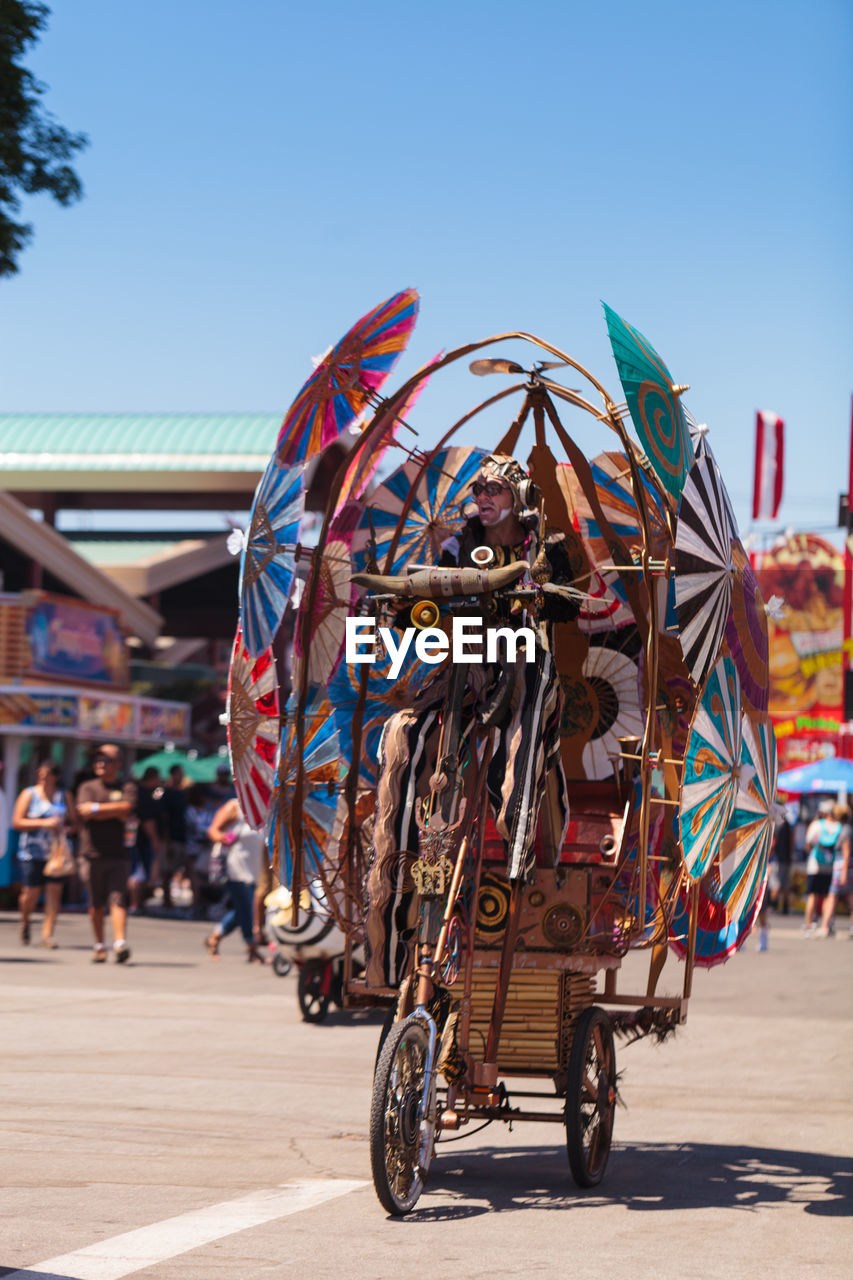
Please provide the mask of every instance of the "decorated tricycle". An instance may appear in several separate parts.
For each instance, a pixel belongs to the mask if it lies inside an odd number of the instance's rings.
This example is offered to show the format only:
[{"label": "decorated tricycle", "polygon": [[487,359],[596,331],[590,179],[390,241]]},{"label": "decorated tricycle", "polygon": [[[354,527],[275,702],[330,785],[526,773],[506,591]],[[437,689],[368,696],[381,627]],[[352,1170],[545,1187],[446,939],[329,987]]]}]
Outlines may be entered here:
[{"label": "decorated tricycle", "polygon": [[[503,333],[433,359],[390,395],[379,394],[415,323],[418,295],[406,290],[364,317],[321,361],[286,416],[241,549],[241,620],[232,661],[229,734],[237,789],[249,820],[266,827],[271,855],[295,906],[312,900],[346,938],[340,989],[345,1007],[388,1007],[373,1085],[369,1142],[376,1193],[389,1214],[414,1208],[441,1140],[477,1121],[552,1121],[565,1125],[570,1172],[581,1187],[598,1184],[608,1162],[618,1090],[615,1039],[668,1036],[686,1017],[694,966],[718,964],[742,946],[763,896],[775,813],[776,755],[767,708],[767,627],[764,607],[705,428],[694,422],[667,367],[643,335],[605,307],[607,327],[625,399],[619,403],[592,374],[557,346],[522,332]],[[474,374],[510,379],[427,447],[409,421],[423,386],[462,359]],[[331,462],[322,527],[312,549],[299,544],[306,478],[320,453]],[[514,399],[514,416],[488,450],[453,443],[458,429]],[[280,628],[287,607],[295,608],[291,693],[282,717],[269,679],[281,657]],[[648,951],[648,972],[639,989],[621,989],[620,964],[632,948]],[[669,950],[684,961],[676,995],[657,994]],[[583,450],[575,425],[604,435],[605,451]],[[533,435],[526,467],[516,460],[523,431]]]}]

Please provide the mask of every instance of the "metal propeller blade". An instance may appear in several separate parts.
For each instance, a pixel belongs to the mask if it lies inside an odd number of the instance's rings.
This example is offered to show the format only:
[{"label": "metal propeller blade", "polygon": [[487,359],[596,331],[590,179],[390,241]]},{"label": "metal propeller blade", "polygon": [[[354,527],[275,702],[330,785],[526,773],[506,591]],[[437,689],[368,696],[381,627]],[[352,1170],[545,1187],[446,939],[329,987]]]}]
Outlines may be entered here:
[{"label": "metal propeller blade", "polygon": [[526,374],[526,370],[516,362],[500,358],[486,358],[473,361],[469,365],[469,371],[477,376],[483,376],[494,373]]},{"label": "metal propeller blade", "polygon": [[563,361],[536,361],[531,369],[525,369],[516,362],[501,358],[485,358],[476,360],[469,364],[469,370],[478,377],[493,373],[508,373],[516,375],[522,374],[534,379],[542,371],[568,367]]}]

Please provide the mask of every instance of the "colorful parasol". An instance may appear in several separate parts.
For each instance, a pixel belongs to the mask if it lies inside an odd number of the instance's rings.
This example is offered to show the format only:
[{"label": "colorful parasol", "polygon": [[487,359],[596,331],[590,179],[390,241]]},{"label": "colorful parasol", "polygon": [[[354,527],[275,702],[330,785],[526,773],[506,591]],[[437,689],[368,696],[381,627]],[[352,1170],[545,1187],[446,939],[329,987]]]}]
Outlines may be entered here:
[{"label": "colorful parasol", "polygon": [[[303,870],[301,879],[304,884],[316,878],[333,828],[342,772],[337,730],[328,697],[322,688],[310,688],[304,712],[304,787],[302,809]],[[294,860],[290,829],[290,814],[295,786],[298,760],[298,749],[295,721],[297,694],[292,694],[287,707],[287,722],[283,733],[277,785],[273,795],[267,832],[267,844],[283,885],[291,887]]]},{"label": "colorful parasol", "polygon": [[708,428],[706,424],[698,424],[691,414],[684,408],[684,413],[687,423],[695,458],[709,458],[713,461],[716,468],[721,491],[728,511],[733,536],[739,536],[739,528],[731,501],[720,470],[707,439]]},{"label": "colorful parasol", "polygon": [[362,414],[386,379],[406,346],[416,321],[419,303],[417,291],[409,289],[395,295],[360,319],[322,359],[297,396],[284,419],[277,441],[276,451],[279,462],[286,465],[309,458],[331,443]]},{"label": "colorful parasol", "polygon": [[250,521],[241,555],[239,592],[244,643],[251,656],[258,656],[270,646],[281,622],[288,599],[295,572],[295,549],[305,501],[303,466],[283,468],[272,458],[255,492]]},{"label": "colorful parasol", "polygon": [[353,753],[355,720],[360,696],[362,673],[366,672],[367,685],[362,720],[362,730],[358,780],[360,787],[376,788],[378,780],[378,751],[382,731],[387,721],[395,712],[411,706],[419,690],[437,672],[438,668],[421,662],[414,656],[412,645],[397,679],[386,679],[391,662],[381,643],[377,638],[374,663],[341,664],[328,686],[329,698],[333,707],[342,756],[348,761]]},{"label": "colorful parasol", "polygon": [[226,711],[229,752],[234,783],[241,809],[250,825],[259,830],[265,825],[275,780],[280,736],[278,683],[274,658],[270,648],[256,658],[249,654],[243,642],[242,632],[238,626],[231,657]]},{"label": "colorful parasol", "polygon": [[763,713],[767,711],[769,698],[769,643],[767,618],[762,594],[745,549],[737,539],[732,545],[732,557],[735,569],[730,614],[725,627],[725,638],[739,673],[743,693],[754,710]]},{"label": "colorful parasol", "polygon": [[690,880],[699,880],[709,868],[719,849],[733,810],[738,786],[738,770],[741,754],[742,719],[740,685],[735,665],[729,657],[721,657],[707,678],[694,713],[686,748],[679,799],[680,829],[683,861]]},{"label": "colorful parasol", "polygon": [[[744,919],[730,921],[720,894],[720,888],[714,874],[698,886],[698,907],[694,962],[697,967],[707,969],[724,962],[743,946],[752,929],[766,886],[766,873],[755,902]],[[673,917],[669,943],[674,953],[681,959],[686,957],[690,915],[690,897],[686,888],[682,887],[677,898],[676,910]]]},{"label": "colorful parasol", "polygon": [[720,897],[731,920],[740,920],[747,916],[756,902],[766,877],[770,846],[773,838],[776,800],[777,758],[774,730],[770,721],[760,721],[747,714],[743,716],[741,766],[734,809],[723,841],[719,863]]},{"label": "colorful parasol", "polygon": [[659,355],[644,336],[603,303],[611,345],[633,423],[652,466],[669,493],[679,498],[693,457],[693,451],[684,416],[671,374]]},{"label": "colorful parasol", "polygon": [[717,470],[713,460],[706,457],[696,461],[691,469],[679,504],[675,548],[675,584],[676,608],[684,657],[693,679],[700,685],[718,656],[729,613],[735,568],[732,556],[732,530]]},{"label": "colorful parasol", "polygon": [[[590,633],[611,629],[634,621],[624,588],[616,571],[601,568],[613,562],[613,555],[589,501],[575,474],[571,471],[571,490],[579,529],[585,545],[590,563],[594,568],[589,590],[590,600],[585,603],[579,616],[580,629]],[[614,532],[622,538],[629,553],[639,561],[643,547],[642,529],[626,455],[617,451],[601,453],[589,464],[603,514]],[[641,473],[644,500],[650,525],[650,552],[657,559],[664,559],[670,545],[669,531],[660,497],[651,481]]]},{"label": "colorful parasol", "polygon": [[[325,685],[336,670],[344,650],[346,617],[353,612],[359,593],[350,580],[352,570],[351,549],[353,534],[363,511],[361,503],[349,502],[337,514],[331,524],[328,537],[316,567],[317,585],[310,621],[310,645],[308,649],[308,684]],[[310,603],[310,595],[305,591],[297,613],[294,636],[292,686],[297,689],[301,687],[302,637],[305,617]]]},{"label": "colorful parasol", "polygon": [[[464,518],[462,507],[468,496],[468,486],[478,473],[485,451],[476,448],[454,447],[438,451],[425,466],[413,459],[404,464],[371,493],[352,544],[354,568],[361,572],[367,564],[372,525],[376,540],[376,558],[381,572],[397,575],[408,562],[434,564],[439,560],[443,541],[463,528]],[[385,564],[402,513],[408,502],[408,508],[392,564]]]},{"label": "colorful parasol", "polygon": [[[640,554],[643,544],[640,518],[632,486],[631,474],[626,454],[616,451],[609,451],[599,455],[589,464],[603,512],[615,532],[622,537],[629,551]],[[641,471],[640,476],[650,528],[651,540],[650,551],[655,556],[664,557],[670,542],[668,527],[660,496],[649,478]],[[594,562],[600,564],[607,563],[610,558],[610,551],[586,499],[583,495],[578,502],[578,514],[582,522],[581,530],[594,553]]]},{"label": "colorful parasol", "polygon": [[361,497],[374,474],[388,447],[394,443],[398,426],[406,422],[413,408],[429,381],[428,371],[442,358],[442,351],[424,366],[424,375],[393,413],[389,415],[387,424],[365,445],[358,452],[348,468],[337,501],[338,509],[347,502]]},{"label": "colorful parasol", "polygon": [[590,739],[584,747],[582,757],[586,778],[595,780],[607,778],[613,774],[615,760],[621,751],[620,738],[642,738],[645,726],[641,708],[637,664],[633,659],[615,649],[591,645],[583,664],[582,672],[587,685],[591,686],[598,711],[596,722]]}]

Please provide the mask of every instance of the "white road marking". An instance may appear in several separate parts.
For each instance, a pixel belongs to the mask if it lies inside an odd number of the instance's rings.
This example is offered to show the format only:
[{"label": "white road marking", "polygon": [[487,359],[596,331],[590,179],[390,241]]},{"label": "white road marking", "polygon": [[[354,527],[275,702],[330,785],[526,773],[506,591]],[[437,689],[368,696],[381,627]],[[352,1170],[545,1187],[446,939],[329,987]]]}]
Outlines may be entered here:
[{"label": "white road marking", "polygon": [[52,1258],[6,1275],[4,1280],[33,1280],[34,1273],[41,1280],[116,1280],[221,1238],[310,1208],[365,1186],[365,1181],[329,1180],[288,1184],[190,1212],[122,1234],[65,1255]]}]

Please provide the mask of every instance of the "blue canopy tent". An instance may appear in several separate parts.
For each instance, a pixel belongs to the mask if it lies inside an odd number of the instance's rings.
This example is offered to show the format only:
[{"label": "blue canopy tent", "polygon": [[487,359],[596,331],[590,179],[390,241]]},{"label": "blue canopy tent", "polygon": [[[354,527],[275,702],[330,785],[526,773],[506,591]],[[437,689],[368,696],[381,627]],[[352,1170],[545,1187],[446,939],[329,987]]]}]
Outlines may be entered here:
[{"label": "blue canopy tent", "polygon": [[853,793],[853,760],[840,757],[833,757],[781,772],[778,776],[778,790],[791,794],[836,794],[840,792]]}]

